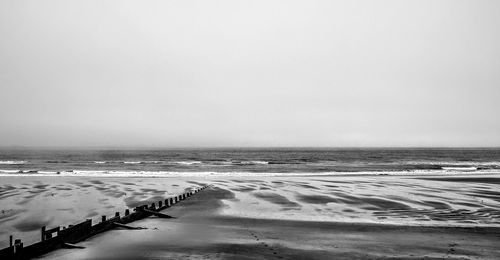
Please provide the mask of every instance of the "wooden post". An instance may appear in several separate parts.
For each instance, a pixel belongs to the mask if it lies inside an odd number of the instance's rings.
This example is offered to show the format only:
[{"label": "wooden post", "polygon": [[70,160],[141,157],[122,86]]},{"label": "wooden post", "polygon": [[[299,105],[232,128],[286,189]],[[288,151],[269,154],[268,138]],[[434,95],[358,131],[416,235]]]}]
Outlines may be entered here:
[{"label": "wooden post", "polygon": [[44,241],[45,240],[45,236],[46,226],[43,226],[41,229],[41,241]]},{"label": "wooden post", "polygon": [[158,207],[161,208],[163,205],[163,201],[159,201],[158,203]]},{"label": "wooden post", "polygon": [[174,198],[170,198],[169,201],[170,199],[170,205],[172,205],[176,202],[174,202]]},{"label": "wooden post", "polygon": [[115,212],[115,217],[119,217],[120,215],[120,213],[119,212]]},{"label": "wooden post", "polygon": [[21,239],[16,239],[14,243],[14,253],[20,253],[23,247],[23,242],[22,244]]},{"label": "wooden post", "polygon": [[128,216],[130,213],[129,209],[126,209],[125,212],[125,216]]},{"label": "wooden post", "polygon": [[105,222],[106,220],[106,216],[104,214],[102,217],[102,222]]},{"label": "wooden post", "polygon": [[13,245],[13,237],[14,236],[10,235],[10,241],[9,244],[11,248]]},{"label": "wooden post", "polygon": [[151,209],[155,209],[156,205],[155,207],[155,203],[152,203],[151,205]]}]

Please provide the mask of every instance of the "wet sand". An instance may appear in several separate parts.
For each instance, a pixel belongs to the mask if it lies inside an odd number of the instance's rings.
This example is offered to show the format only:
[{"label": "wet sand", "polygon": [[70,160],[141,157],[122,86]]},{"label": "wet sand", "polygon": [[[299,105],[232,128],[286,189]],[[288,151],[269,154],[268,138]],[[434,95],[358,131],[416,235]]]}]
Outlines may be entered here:
[{"label": "wet sand", "polygon": [[[2,208],[11,207],[8,216],[0,218],[0,230],[16,231],[18,235],[37,234],[41,224],[51,226],[75,223],[93,214],[96,219],[103,214],[109,215],[147,200],[157,200],[182,191],[187,188],[212,183],[213,187],[163,212],[178,218],[166,220],[152,217],[131,224],[149,228],[145,230],[113,230],[81,243],[87,249],[77,250],[59,250],[46,255],[46,259],[172,259],[185,258],[234,259],[361,259],[387,258],[406,259],[499,259],[500,226],[499,220],[500,210],[499,178],[493,176],[453,177],[336,177],[313,176],[309,177],[213,178],[188,179],[174,178],[145,178],[141,179],[119,178],[91,178],[19,179],[5,181],[0,192]],[[36,210],[35,203],[48,211]],[[32,198],[23,198],[34,194]]]}]

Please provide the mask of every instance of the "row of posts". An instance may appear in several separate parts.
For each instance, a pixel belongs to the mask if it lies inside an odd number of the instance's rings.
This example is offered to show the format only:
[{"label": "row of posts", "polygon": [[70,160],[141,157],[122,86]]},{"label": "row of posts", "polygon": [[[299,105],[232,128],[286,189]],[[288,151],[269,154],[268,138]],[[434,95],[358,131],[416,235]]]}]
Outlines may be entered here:
[{"label": "row of posts", "polygon": [[[166,207],[169,207],[189,197],[194,194],[203,190],[209,186],[205,186],[190,192],[184,194],[169,198],[165,199],[164,202]],[[58,233],[61,229],[58,227],[48,230],[47,231],[45,225],[41,229],[41,241],[44,241],[53,237],[53,233]],[[10,240],[9,247],[13,248],[14,254],[21,251],[23,247],[23,243],[22,243],[21,239],[17,239],[13,240],[13,236],[10,234]],[[130,210],[126,208],[125,212],[125,216],[130,215]],[[163,201],[159,201],[158,206],[160,209],[163,205]],[[107,219],[104,214],[101,219],[103,223]],[[152,203],[151,208],[156,210],[155,204],[156,203]],[[121,213],[116,212],[114,217],[119,217]],[[70,228],[74,225],[69,225]],[[64,230],[66,227],[61,228]]]},{"label": "row of posts", "polygon": [[[205,186],[190,192],[173,197],[165,199],[164,202],[166,207],[169,207],[189,197],[194,194],[203,190],[209,186]],[[44,225],[41,229],[41,241],[52,238],[52,234],[60,231],[60,228],[58,227],[47,231]],[[16,246],[22,248],[23,244],[20,239],[16,239],[14,243],[14,252],[16,247]],[[104,214],[101,218],[101,222],[106,222],[107,218]],[[130,215],[130,210],[125,208],[125,216]],[[159,201],[158,206],[160,209],[163,205],[163,201]],[[10,239],[10,247],[13,246],[12,242],[13,238],[11,234]],[[151,209],[156,209],[155,203],[152,202]],[[115,217],[120,217],[120,213],[115,211]],[[69,225],[70,228],[73,225]],[[62,228],[65,229],[65,227]]]}]

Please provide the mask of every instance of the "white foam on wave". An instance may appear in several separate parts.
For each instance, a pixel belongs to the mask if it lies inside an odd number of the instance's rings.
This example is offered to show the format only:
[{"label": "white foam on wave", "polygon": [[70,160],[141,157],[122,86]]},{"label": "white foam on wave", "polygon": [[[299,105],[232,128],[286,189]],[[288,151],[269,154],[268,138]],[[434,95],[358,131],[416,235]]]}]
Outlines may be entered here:
[{"label": "white foam on wave", "polygon": [[189,165],[200,164],[203,162],[199,161],[176,161],[172,163],[183,165]]},{"label": "white foam on wave", "polygon": [[243,164],[255,165],[256,164],[266,165],[270,162],[264,161],[242,161],[238,163]]},{"label": "white foam on wave", "polygon": [[198,172],[192,171],[188,172],[168,171],[144,171],[122,170],[75,170],[55,172],[56,171],[12,170],[11,169],[5,170],[0,170],[0,176],[78,176],[101,177],[250,177],[261,176],[265,177],[280,176],[426,176],[443,175],[450,176],[475,174],[479,175],[492,174],[500,174],[500,169],[495,169],[468,171],[442,170],[423,170],[401,171],[385,171],[345,172],[288,172],[284,173],[274,172],[216,172],[210,171]]},{"label": "white foam on wave", "polygon": [[27,163],[27,161],[17,160],[7,160],[5,161],[0,161],[0,164],[14,165],[19,164],[23,164]]},{"label": "white foam on wave", "polygon": [[[423,164],[426,165],[441,165],[447,167],[447,166],[451,167],[456,166],[473,166],[496,167],[494,166],[500,167],[500,162],[498,161],[489,161],[485,162],[471,161],[466,161],[462,162],[458,161],[427,161],[423,160],[421,161],[413,161],[403,162],[404,164],[417,165]],[[399,162],[395,164],[401,164],[401,162]]]},{"label": "white foam on wave", "polygon": [[127,164],[154,164],[161,163],[161,161],[125,161],[122,163]]}]

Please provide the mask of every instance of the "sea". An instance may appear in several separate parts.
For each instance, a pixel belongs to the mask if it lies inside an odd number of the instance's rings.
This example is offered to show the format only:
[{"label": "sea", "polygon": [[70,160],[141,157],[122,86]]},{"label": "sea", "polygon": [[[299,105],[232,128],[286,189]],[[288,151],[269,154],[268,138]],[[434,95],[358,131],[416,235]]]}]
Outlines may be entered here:
[{"label": "sea", "polygon": [[211,175],[326,175],[404,175],[421,174],[500,173],[500,148],[474,148],[461,149],[435,148],[431,149],[419,148],[339,148],[333,149],[321,148],[278,148],[172,149],[17,149],[0,149],[0,175],[49,175],[108,176],[168,176]]}]

